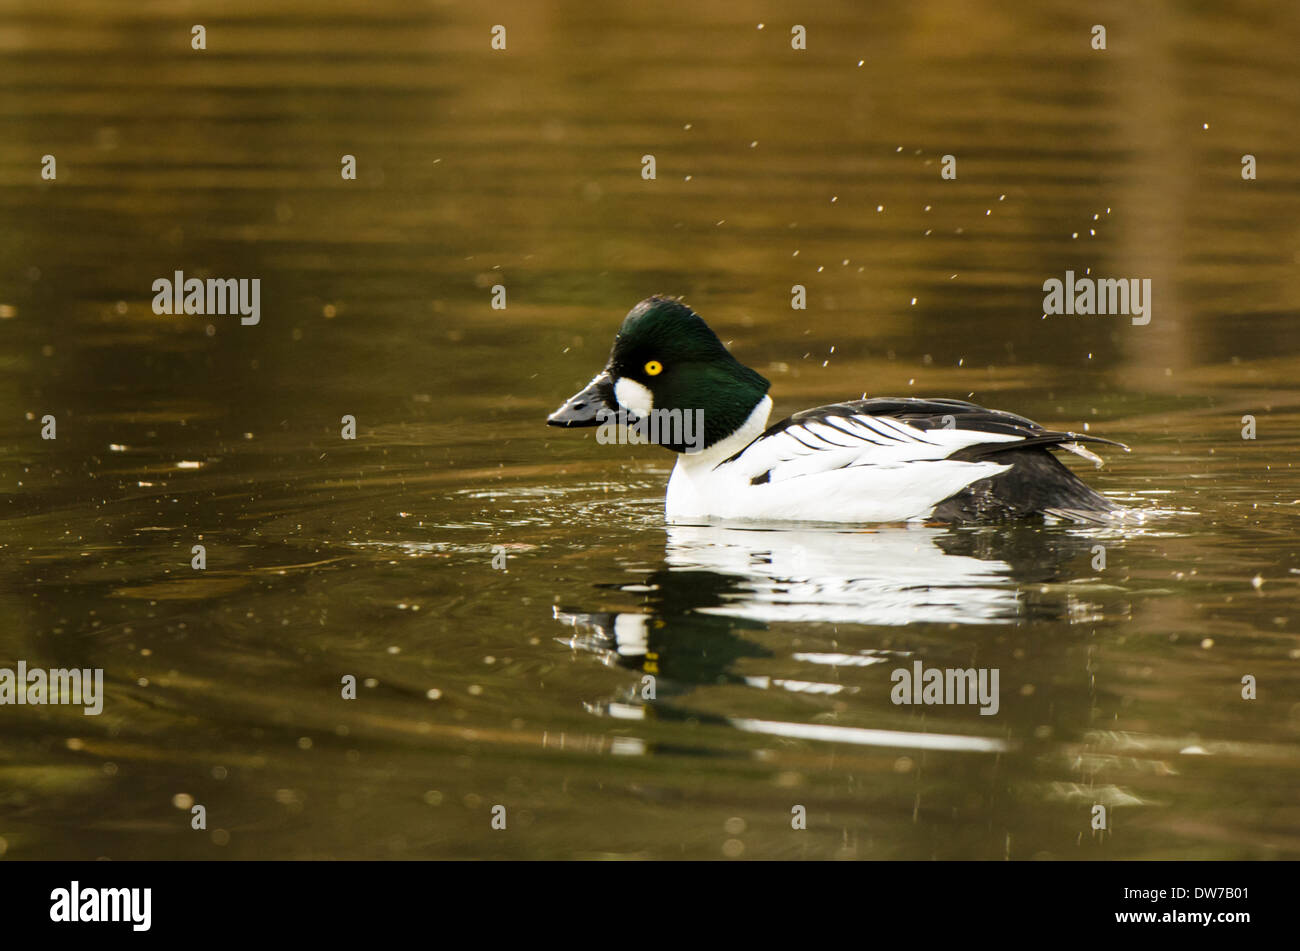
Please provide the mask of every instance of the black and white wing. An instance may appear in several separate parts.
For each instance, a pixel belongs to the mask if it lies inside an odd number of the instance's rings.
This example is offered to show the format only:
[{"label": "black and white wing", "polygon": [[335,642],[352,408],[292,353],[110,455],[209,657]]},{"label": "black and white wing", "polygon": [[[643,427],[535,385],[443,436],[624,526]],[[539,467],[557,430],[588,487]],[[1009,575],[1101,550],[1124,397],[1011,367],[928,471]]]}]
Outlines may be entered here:
[{"label": "black and white wing", "polygon": [[[1088,487],[1048,452],[1062,448],[1101,463],[1081,442],[1123,445],[1091,435],[1049,430],[1021,416],[961,401],[943,399],[877,398],[833,404],[801,412],[777,424],[712,470],[735,490],[750,486],[763,494],[751,497],[749,511],[776,517],[880,521],[923,516],[957,520],[1040,514],[1087,520],[1113,513],[1117,507]],[[725,498],[712,503],[725,508]]]},{"label": "black and white wing", "polygon": [[827,405],[800,412],[770,427],[762,436],[719,466],[742,461],[755,485],[849,467],[870,466],[894,467],[911,463],[945,460],[962,462],[995,461],[997,455],[1011,449],[1038,447],[1064,447],[1096,461],[1096,456],[1076,444],[1084,442],[1102,443],[1127,448],[1116,442],[1085,434],[1051,431],[1023,417],[954,399],[875,398]]}]

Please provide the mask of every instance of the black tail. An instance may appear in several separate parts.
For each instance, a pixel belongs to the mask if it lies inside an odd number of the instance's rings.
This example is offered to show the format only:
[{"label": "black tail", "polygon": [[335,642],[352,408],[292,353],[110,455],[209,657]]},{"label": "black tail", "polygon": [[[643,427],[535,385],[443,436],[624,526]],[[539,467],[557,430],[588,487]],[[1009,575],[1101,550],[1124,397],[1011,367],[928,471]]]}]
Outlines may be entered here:
[{"label": "black tail", "polygon": [[1039,515],[1049,515],[1076,521],[1104,523],[1112,520],[1124,509],[1091,489],[1051,454],[1045,445],[1028,448],[1017,446],[992,455],[990,460],[1012,467],[1001,474],[975,482],[937,506],[932,517],[942,521],[983,521]]}]

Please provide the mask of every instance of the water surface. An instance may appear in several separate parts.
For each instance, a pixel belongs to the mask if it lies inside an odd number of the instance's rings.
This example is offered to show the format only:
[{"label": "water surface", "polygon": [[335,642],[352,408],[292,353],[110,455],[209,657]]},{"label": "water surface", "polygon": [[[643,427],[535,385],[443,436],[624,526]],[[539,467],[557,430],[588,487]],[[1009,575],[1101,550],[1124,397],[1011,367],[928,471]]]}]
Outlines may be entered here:
[{"label": "water surface", "polygon": [[[107,694],[101,717],[62,707],[0,707],[0,853],[6,858],[1300,858],[1299,333],[1300,199],[1296,11],[1269,4],[1080,14],[1073,5],[823,3],[748,15],[723,2],[630,5],[307,3],[217,5],[203,53],[189,49],[192,19],[163,4],[17,3],[0,12],[0,666],[103,667]],[[546,429],[544,416],[600,368],[622,313],[649,293],[684,294],[744,360],[771,378],[778,414],[866,394],[962,397],[1131,444],[1084,478],[1150,517],[1135,527],[672,527],[661,518],[670,457],[652,447],[598,446],[591,434]],[[1153,319],[1042,316],[1042,282],[1065,272],[1153,280]],[[154,315],[151,282],[179,269],[192,276],[261,278],[262,321]],[[891,671],[913,665],[999,669],[999,712],[891,703]],[[1096,17],[1108,24],[1108,50],[1089,48]],[[492,24],[508,26],[507,51],[489,49]],[[1093,805],[1109,807],[1109,832],[1091,829]],[[808,50],[790,50],[794,22],[808,27]],[[808,288],[808,310],[790,310],[791,285]],[[58,180],[40,181],[42,155],[56,155]],[[207,808],[207,829],[190,829],[190,802]],[[1258,156],[1258,181],[1240,177],[1244,153]],[[357,156],[357,180],[340,178],[343,154]],[[946,154],[957,156],[957,180],[938,176]],[[39,438],[45,415],[57,417],[57,440]],[[357,440],[340,438],[342,416],[356,417]]]}]

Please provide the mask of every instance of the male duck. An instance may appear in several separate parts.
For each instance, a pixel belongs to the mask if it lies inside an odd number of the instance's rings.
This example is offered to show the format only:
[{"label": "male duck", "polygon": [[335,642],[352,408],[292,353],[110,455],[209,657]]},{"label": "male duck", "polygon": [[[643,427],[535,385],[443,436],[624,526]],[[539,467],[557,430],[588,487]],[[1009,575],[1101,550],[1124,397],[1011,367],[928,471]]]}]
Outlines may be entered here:
[{"label": "male duck", "polygon": [[616,337],[605,369],[547,419],[550,425],[568,427],[598,426],[616,413],[639,422],[654,415],[702,411],[703,438],[684,445],[681,427],[661,426],[655,442],[679,453],[666,493],[665,515],[672,524],[705,520],[784,520],[845,523],[982,520],[1039,515],[1089,522],[1111,521],[1124,510],[1086,486],[1048,451],[1061,447],[1101,464],[1080,442],[1121,444],[1089,435],[1052,431],[1017,415],[951,399],[877,398],[847,401],[805,410],[769,427],[769,380],[737,361],[700,317],[679,300],[657,296],[641,301],[628,313]]}]

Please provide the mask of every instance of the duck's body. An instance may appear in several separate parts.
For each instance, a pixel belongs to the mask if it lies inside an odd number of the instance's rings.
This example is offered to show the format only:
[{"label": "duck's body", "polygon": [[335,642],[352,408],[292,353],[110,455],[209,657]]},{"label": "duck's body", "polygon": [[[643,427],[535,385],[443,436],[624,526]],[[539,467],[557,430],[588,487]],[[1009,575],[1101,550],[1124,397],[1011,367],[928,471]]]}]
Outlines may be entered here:
[{"label": "duck's body", "polygon": [[862,523],[918,520],[961,521],[1040,515],[1087,521],[1107,521],[1121,509],[1085,485],[1050,453],[1060,447],[1100,462],[1080,442],[1117,443],[1087,435],[1050,431],[1023,417],[956,400],[864,399],[809,409],[768,427],[772,404],[766,379],[735,361],[699,317],[678,301],[652,297],[633,308],[618,335],[607,369],[547,420],[555,426],[598,425],[603,414],[622,411],[642,419],[657,411],[703,411],[703,445],[685,446],[666,438],[660,442],[680,453],[666,492],[665,511],[669,523],[694,523],[712,519]]},{"label": "duck's body", "polygon": [[971,520],[1039,514],[1088,519],[1116,508],[1085,485],[1048,453],[1048,447],[1088,439],[1071,433],[1052,433],[1021,417],[954,400],[894,399],[860,400],[806,410],[764,430],[772,402],[766,396],[754,412],[753,421],[729,438],[696,454],[680,454],[667,488],[666,513],[669,522],[693,522],[706,518],[849,522],[894,522],[914,519]]}]

